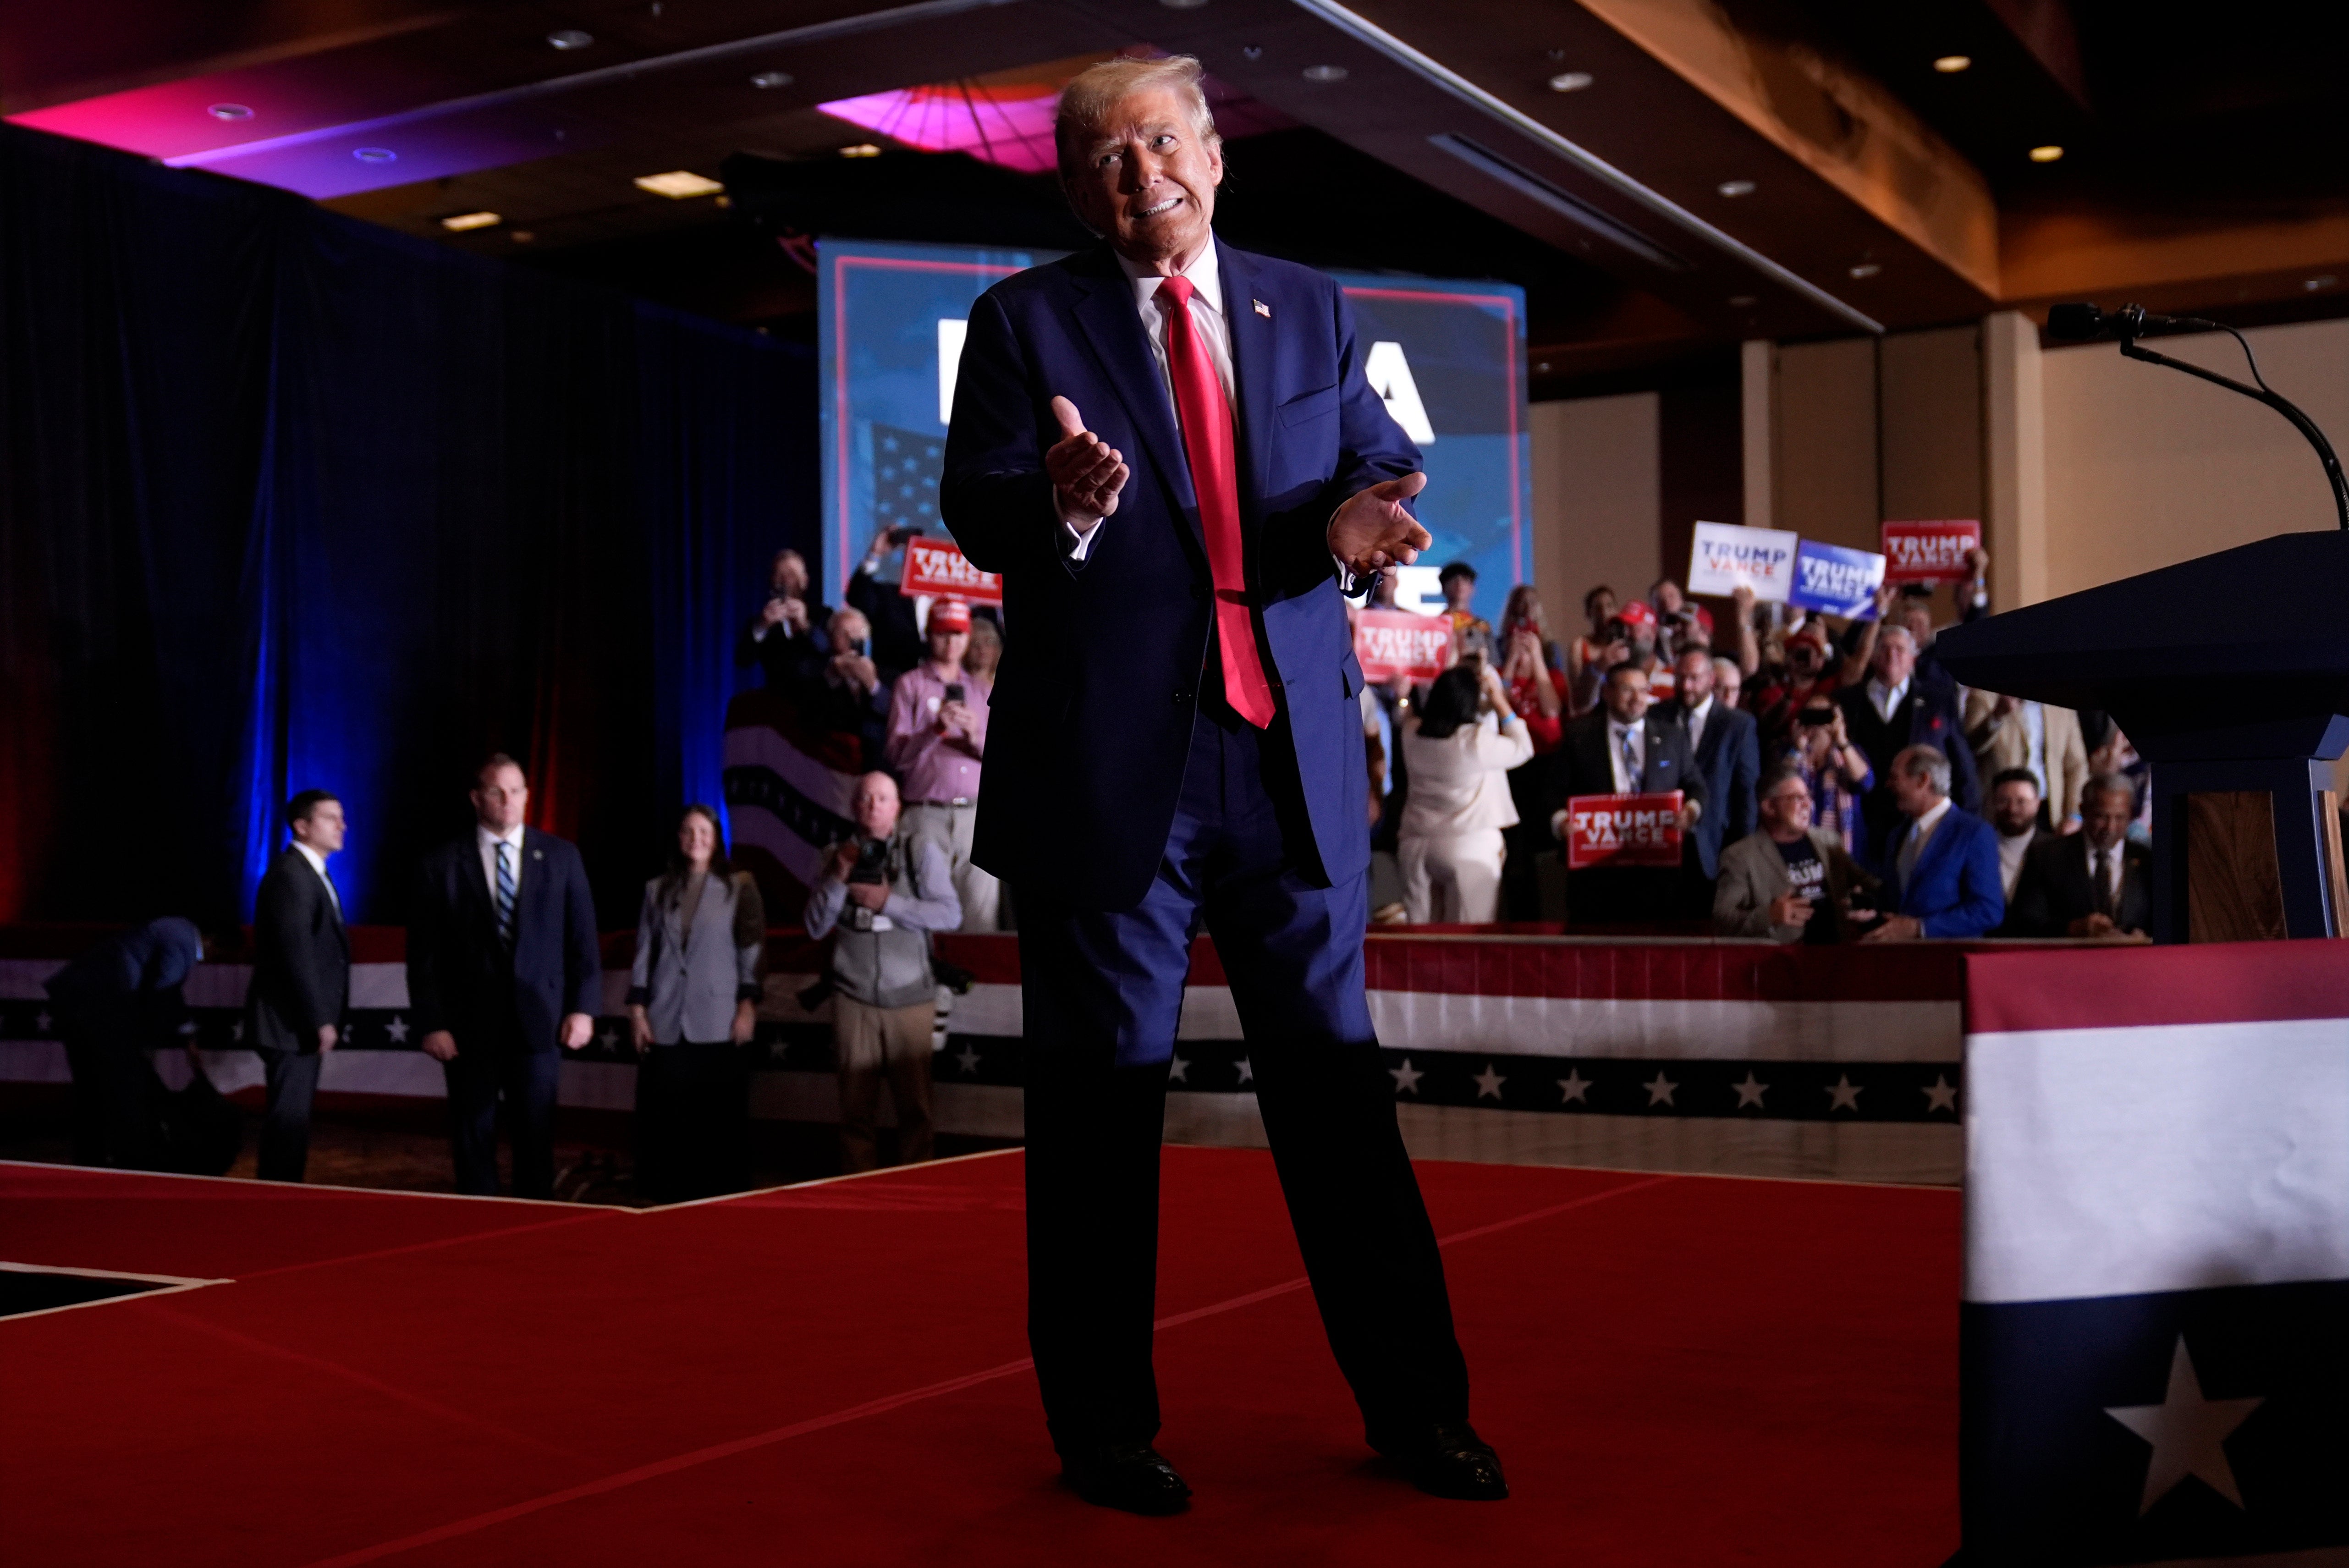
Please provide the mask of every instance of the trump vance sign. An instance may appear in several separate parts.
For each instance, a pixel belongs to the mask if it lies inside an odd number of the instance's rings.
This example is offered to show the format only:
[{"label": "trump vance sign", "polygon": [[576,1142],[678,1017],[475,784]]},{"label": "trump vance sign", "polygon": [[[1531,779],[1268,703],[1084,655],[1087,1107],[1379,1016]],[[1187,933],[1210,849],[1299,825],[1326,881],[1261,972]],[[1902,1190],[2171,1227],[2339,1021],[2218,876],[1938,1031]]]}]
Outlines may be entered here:
[{"label": "trump vance sign", "polygon": [[1682,791],[1578,796],[1568,800],[1568,866],[1576,870],[1604,866],[1678,867],[1682,861]]}]

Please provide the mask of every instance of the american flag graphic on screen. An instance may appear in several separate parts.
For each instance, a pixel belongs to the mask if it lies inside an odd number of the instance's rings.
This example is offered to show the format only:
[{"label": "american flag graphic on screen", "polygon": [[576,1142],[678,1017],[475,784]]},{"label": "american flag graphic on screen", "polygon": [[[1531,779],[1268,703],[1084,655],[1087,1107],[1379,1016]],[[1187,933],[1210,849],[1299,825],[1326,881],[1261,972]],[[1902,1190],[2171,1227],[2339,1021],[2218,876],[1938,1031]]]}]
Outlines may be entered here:
[{"label": "american flag graphic on screen", "polygon": [[873,527],[902,526],[930,532],[938,529],[937,492],[942,469],[944,438],[875,423],[871,427],[873,481]]}]

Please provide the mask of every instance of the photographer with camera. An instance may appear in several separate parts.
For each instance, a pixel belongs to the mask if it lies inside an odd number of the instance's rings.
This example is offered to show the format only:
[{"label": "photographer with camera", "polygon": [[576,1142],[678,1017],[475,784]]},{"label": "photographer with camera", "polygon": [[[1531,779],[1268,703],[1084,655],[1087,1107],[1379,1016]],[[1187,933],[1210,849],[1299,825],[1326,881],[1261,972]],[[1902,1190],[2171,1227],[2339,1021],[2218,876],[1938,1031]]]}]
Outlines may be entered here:
[{"label": "photographer with camera", "polygon": [[965,669],[964,659],[971,640],[973,621],[968,603],[944,598],[932,606],[927,623],[928,656],[895,681],[888,724],[885,760],[902,780],[908,829],[915,836],[935,840],[947,851],[966,931],[995,931],[999,900],[999,881],[970,861],[988,713],[989,683]]},{"label": "photographer with camera", "polygon": [[843,1171],[866,1171],[877,1166],[874,1128],[882,1077],[891,1081],[901,1163],[915,1163],[931,1157],[931,1058],[937,983],[931,953],[932,933],[956,930],[963,917],[946,852],[934,838],[916,835],[902,824],[898,787],[889,775],[875,771],[859,779],[853,807],[858,831],[828,851],[802,917],[810,937],[833,937],[830,970],[839,1080]]}]

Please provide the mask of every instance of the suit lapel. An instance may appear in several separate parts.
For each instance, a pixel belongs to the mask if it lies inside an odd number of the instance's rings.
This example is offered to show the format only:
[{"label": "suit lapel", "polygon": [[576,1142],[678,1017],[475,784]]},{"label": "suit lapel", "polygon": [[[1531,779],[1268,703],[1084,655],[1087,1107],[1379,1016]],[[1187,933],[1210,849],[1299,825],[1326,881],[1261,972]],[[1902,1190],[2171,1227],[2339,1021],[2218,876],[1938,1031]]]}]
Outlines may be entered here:
[{"label": "suit lapel", "polygon": [[525,828],[520,850],[519,885],[517,892],[515,915],[515,946],[520,948],[523,933],[532,928],[533,914],[546,907],[546,863],[543,851],[543,837],[536,830]]},{"label": "suit lapel", "polygon": [[458,859],[458,894],[460,905],[467,911],[483,936],[493,944],[496,939],[496,923],[494,906],[487,883],[477,830],[462,841]]},{"label": "suit lapel", "polygon": [[1095,264],[1073,275],[1082,296],[1073,313],[1109,382],[1124,408],[1143,447],[1163,480],[1176,511],[1186,518],[1193,536],[1204,549],[1204,533],[1198,516],[1186,456],[1134,303],[1131,284],[1105,245],[1099,249]]},{"label": "suit lapel", "polygon": [[1255,502],[1268,492],[1267,465],[1271,449],[1271,428],[1277,398],[1273,379],[1275,323],[1271,317],[1258,315],[1254,308],[1258,285],[1253,266],[1244,255],[1216,239],[1219,275],[1234,365],[1235,389],[1238,404],[1236,425],[1242,466],[1239,482],[1242,513],[1251,529],[1259,521]]}]

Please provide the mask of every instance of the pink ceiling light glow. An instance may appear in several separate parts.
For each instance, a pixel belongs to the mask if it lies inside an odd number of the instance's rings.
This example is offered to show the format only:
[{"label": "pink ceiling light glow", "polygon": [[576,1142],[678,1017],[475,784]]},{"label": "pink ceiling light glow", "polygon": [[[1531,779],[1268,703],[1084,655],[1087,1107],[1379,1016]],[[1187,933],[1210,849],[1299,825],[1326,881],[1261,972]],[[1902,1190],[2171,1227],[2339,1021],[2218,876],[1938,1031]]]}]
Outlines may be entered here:
[{"label": "pink ceiling light glow", "polygon": [[827,102],[817,106],[826,114],[920,150],[963,152],[988,162],[1022,172],[1044,172],[1056,167],[1052,126],[1060,95],[1058,88],[1034,82],[986,86],[967,80],[919,86]]}]

